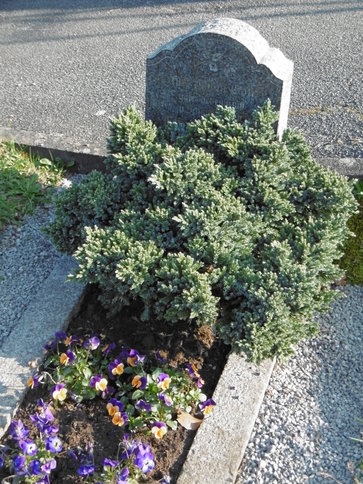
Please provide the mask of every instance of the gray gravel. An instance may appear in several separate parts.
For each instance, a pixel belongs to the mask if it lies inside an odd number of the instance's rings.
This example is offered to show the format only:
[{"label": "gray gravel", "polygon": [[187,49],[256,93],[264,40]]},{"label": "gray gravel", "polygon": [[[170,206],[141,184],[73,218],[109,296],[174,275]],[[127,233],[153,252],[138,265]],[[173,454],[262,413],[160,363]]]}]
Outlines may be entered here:
[{"label": "gray gravel", "polygon": [[[0,349],[4,340],[17,324],[28,305],[34,297],[43,281],[48,277],[61,255],[55,248],[49,239],[42,230],[50,221],[52,217],[51,205],[38,207],[32,216],[26,216],[22,224],[18,226],[8,226],[4,231],[0,232]],[[78,174],[73,180],[79,178]],[[69,182],[64,180],[65,185]]]},{"label": "gray gravel", "polygon": [[362,340],[363,330],[363,287],[355,286],[348,286],[342,290],[345,296],[334,303],[329,313],[318,318],[321,327],[319,336],[298,346],[295,356],[282,365],[275,368],[240,470],[236,484],[277,483],[329,483],[338,482],[342,484],[354,483],[354,479],[350,470],[359,459],[363,460],[362,446],[349,438],[359,437],[363,429],[357,418],[363,418],[363,379],[362,374],[363,352]]},{"label": "gray gravel", "polygon": [[41,232],[41,228],[49,222],[50,214],[48,209],[39,209],[31,216],[26,217],[23,224],[18,227],[8,227],[0,236],[0,346],[18,321],[41,284],[52,270],[59,256],[46,236]]}]

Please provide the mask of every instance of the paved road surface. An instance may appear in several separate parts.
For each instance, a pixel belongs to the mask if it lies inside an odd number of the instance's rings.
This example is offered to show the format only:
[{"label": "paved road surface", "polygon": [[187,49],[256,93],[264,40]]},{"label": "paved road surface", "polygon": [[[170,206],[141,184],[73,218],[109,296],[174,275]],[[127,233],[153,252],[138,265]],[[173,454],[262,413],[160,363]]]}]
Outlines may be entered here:
[{"label": "paved road surface", "polygon": [[335,158],[350,157],[362,162],[363,92],[363,58],[362,54],[363,4],[360,0],[238,0],[213,1],[175,0],[32,0],[0,0],[0,56],[2,64],[0,78],[0,126],[60,136],[83,149],[105,148],[109,118],[131,103],[135,103],[140,110],[144,109],[145,63],[146,55],[173,37],[187,32],[200,21],[220,17],[235,17],[248,22],[260,31],[272,46],[280,48],[295,64],[291,106],[290,126],[301,128],[307,136],[316,156]]}]

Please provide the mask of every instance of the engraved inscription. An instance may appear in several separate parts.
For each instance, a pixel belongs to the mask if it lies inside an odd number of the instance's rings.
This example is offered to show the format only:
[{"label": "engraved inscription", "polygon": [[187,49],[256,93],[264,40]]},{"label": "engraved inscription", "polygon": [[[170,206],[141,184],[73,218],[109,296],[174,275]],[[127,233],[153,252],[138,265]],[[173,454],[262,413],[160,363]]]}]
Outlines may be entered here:
[{"label": "engraved inscription", "polygon": [[[284,94],[284,79],[275,75],[270,68],[256,60],[258,56],[263,57],[264,50],[270,53],[268,44],[255,29],[241,21],[233,19],[219,19],[213,22],[202,24],[189,34],[173,41],[171,47],[160,48],[155,55],[151,54],[147,60],[146,85],[146,118],[153,120],[157,125],[162,125],[169,121],[189,121],[215,110],[217,105],[228,105],[234,107],[238,118],[242,120],[250,118],[254,110],[269,98],[278,111],[283,103],[288,106],[290,92]],[[292,63],[286,59],[287,84],[291,85]],[[281,103],[284,95],[288,102]]]}]

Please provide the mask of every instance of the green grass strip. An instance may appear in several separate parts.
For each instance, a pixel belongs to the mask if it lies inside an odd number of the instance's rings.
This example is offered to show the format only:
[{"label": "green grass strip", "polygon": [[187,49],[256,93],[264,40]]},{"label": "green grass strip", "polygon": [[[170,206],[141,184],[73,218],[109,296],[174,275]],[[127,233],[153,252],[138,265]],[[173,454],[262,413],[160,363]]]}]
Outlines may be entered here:
[{"label": "green grass strip", "polygon": [[14,142],[0,142],[0,231],[10,224],[18,224],[22,219],[24,215],[32,213],[36,206],[49,200],[50,193],[50,189],[58,185],[64,175],[65,168],[62,162],[58,159],[54,161],[29,154],[23,149],[17,147]]}]

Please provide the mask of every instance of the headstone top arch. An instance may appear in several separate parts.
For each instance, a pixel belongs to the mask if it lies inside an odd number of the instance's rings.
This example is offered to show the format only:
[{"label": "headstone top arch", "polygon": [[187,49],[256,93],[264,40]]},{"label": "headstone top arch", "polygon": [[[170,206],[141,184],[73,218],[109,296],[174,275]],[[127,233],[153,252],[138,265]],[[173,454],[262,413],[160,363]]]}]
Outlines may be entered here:
[{"label": "headstone top arch", "polygon": [[216,105],[229,105],[235,108],[238,119],[242,120],[250,118],[253,111],[269,98],[280,114],[277,130],[280,137],[287,124],[293,68],[293,64],[280,50],[270,47],[268,43],[254,27],[238,19],[220,18],[197,25],[190,33],[178,37],[157,49],[148,56],[146,70],[146,119],[151,119],[158,125],[163,125],[168,121],[190,121],[215,110]]}]

